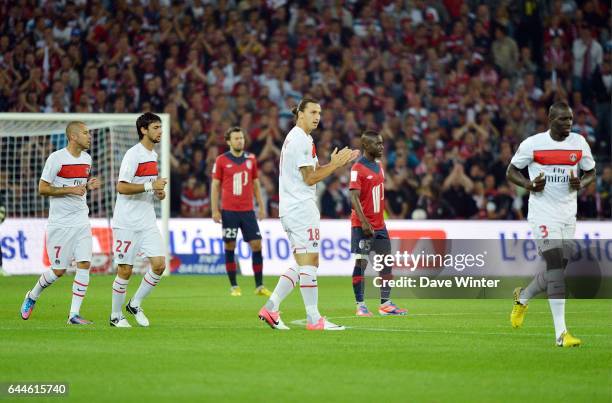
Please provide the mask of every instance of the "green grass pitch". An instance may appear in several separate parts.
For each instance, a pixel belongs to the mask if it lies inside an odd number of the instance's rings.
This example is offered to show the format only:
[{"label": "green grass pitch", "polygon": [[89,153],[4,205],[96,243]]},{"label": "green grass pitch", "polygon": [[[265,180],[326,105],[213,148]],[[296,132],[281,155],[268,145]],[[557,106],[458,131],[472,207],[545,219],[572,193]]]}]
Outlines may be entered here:
[{"label": "green grass pitch", "polygon": [[[570,300],[566,306],[568,328],[583,341],[583,347],[568,349],[553,347],[553,328],[547,300],[532,300],[523,329],[515,330],[509,327],[510,300],[395,300],[410,311],[407,317],[354,318],[351,278],[320,278],[320,310],[324,315],[351,328],[344,332],[307,332],[302,325],[291,322],[303,320],[305,315],[298,289],[282,304],[283,318],[292,329],[286,332],[272,330],[257,319],[257,313],[266,298],[253,295],[253,278],[240,278],[243,297],[230,298],[225,277],[183,276],[165,277],[143,305],[152,325],[148,328],[117,329],[108,327],[112,276],[94,276],[82,309],[83,316],[96,322],[92,327],[72,327],[65,324],[71,296],[71,278],[63,278],[43,293],[30,320],[22,321],[18,313],[25,291],[35,283],[35,276],[0,278],[0,382],[63,381],[70,383],[69,400],[91,403],[101,401],[171,401],[175,402],[204,401],[277,402],[308,401],[392,402],[561,402],[608,402],[612,401],[612,301],[608,300]],[[127,295],[133,296],[141,277],[133,277]],[[277,278],[269,277],[266,284],[273,288]],[[370,300],[369,308],[376,308],[376,300]]]}]

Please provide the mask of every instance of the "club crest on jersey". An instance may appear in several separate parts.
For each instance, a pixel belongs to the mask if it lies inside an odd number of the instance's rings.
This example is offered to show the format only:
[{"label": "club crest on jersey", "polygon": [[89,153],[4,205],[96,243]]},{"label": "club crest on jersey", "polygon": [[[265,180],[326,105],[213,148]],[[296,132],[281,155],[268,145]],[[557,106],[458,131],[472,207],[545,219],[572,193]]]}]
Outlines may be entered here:
[{"label": "club crest on jersey", "polygon": [[576,153],[570,153],[569,157],[570,161],[575,162],[577,161],[577,157]]},{"label": "club crest on jersey", "polygon": [[247,160],[246,163],[246,165],[247,169],[251,169],[252,167],[252,162],[251,160]]}]

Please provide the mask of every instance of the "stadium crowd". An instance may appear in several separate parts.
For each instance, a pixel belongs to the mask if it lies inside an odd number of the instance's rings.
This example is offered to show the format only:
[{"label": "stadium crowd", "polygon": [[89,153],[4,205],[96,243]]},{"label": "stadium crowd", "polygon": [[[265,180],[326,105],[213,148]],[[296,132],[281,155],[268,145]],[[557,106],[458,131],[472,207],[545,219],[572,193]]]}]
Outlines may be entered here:
[{"label": "stadium crowd", "polygon": [[[75,1],[0,1],[0,110],[19,112],[167,112],[172,117],[172,215],[191,217],[210,216],[209,186],[214,159],[227,148],[222,137],[226,129],[237,124],[246,129],[249,139],[247,149],[257,156],[268,217],[278,216],[278,159],[284,135],[294,122],[290,110],[305,95],[321,100],[322,122],[314,135],[320,160],[327,161],[334,147],[359,147],[359,133],[366,128],[379,130],[386,140],[386,202],[389,218],[474,218],[519,219],[526,216],[526,194],[505,182],[505,170],[519,143],[529,135],[547,130],[547,107],[556,100],[567,100],[574,109],[574,130],[586,137],[598,163],[598,181],[579,193],[579,216],[585,218],[611,218],[612,189],[610,92],[612,88],[610,21],[609,5],[606,1],[542,0],[492,1],[446,0],[308,1],[157,0]],[[347,217],[350,212],[347,169],[319,187],[322,217]]]}]

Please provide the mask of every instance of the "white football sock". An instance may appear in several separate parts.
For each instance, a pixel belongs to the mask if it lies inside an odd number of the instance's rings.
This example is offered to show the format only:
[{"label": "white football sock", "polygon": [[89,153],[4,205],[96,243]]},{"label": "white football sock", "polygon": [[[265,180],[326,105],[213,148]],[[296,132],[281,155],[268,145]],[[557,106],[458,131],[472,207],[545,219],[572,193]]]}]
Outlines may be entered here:
[{"label": "white football sock", "polygon": [[565,299],[549,299],[549,303],[553,318],[556,336],[556,340],[566,331],[565,314]]},{"label": "white football sock", "polygon": [[79,315],[81,305],[86,293],[88,287],[89,281],[89,269],[78,269],[77,267],[75,276],[72,287],[72,302],[70,310],[70,316]]},{"label": "white football sock", "polygon": [[51,268],[42,274],[39,278],[34,288],[31,290],[29,295],[33,300],[37,300],[42,292],[42,291],[55,282],[59,278],[55,274]]},{"label": "white football sock", "polygon": [[298,268],[288,268],[283,275],[280,276],[277,284],[266,305],[266,309],[275,312],[279,310],[280,304],[292,291],[299,280]]},{"label": "white football sock", "polygon": [[321,316],[318,310],[318,290],[316,270],[316,266],[300,266],[300,289],[306,310],[308,324],[315,324],[320,320]]},{"label": "white football sock", "polygon": [[154,288],[159,282],[161,278],[161,276],[154,273],[152,269],[149,269],[145,274],[138,289],[136,293],[132,299],[130,305],[134,307],[139,307],[145,297],[149,295]]},{"label": "white football sock", "polygon": [[111,317],[113,318],[122,317],[122,307],[125,302],[126,292],[129,283],[129,279],[126,280],[121,278],[117,275],[113,283],[112,288],[112,308]]}]

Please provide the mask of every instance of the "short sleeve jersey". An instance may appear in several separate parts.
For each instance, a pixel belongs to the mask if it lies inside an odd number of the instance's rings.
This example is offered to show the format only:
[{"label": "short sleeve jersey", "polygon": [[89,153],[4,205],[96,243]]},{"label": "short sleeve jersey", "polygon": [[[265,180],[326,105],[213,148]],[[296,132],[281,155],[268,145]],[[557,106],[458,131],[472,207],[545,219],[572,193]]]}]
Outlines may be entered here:
[{"label": "short sleeve jersey", "polygon": [[312,137],[304,132],[301,128],[295,126],[286,136],[281,152],[279,172],[279,195],[280,201],[279,212],[279,216],[282,217],[292,212],[300,209],[305,202],[316,202],[316,185],[309,186],[304,181],[300,168],[308,166],[312,166],[315,170],[318,161],[316,150]]},{"label": "short sleeve jersey", "polygon": [[[130,229],[136,231],[144,230],[152,227],[156,227],[156,216],[154,206],[155,197],[153,192],[143,192],[138,194],[127,195],[118,193],[113,216],[112,228],[117,228]],[[146,149],[141,143],[138,143],[126,152],[121,163],[118,181],[136,184],[142,184],[155,181],[158,176],[158,170],[157,153],[153,150]]]},{"label": "short sleeve jersey", "polygon": [[235,157],[231,152],[227,152],[217,157],[213,170],[213,178],[219,180],[221,184],[221,209],[231,211],[250,211],[254,209],[253,196],[254,198],[254,188],[253,181],[258,178],[258,169],[256,159],[254,155],[246,152],[240,157]]},{"label": "short sleeve jersey", "polygon": [[[372,226],[374,230],[379,230],[385,228],[384,215],[384,171],[380,161],[370,161],[363,157],[352,166],[350,174],[350,189],[360,190],[360,203],[365,216],[368,221]],[[351,227],[361,227],[362,224],[354,208],[351,214]]]},{"label": "short sleeve jersey", "polygon": [[[48,183],[54,187],[69,187],[85,185],[90,174],[92,159],[88,153],[82,151],[79,157],[75,157],[65,148],[52,153],[46,160],[40,179]],[[50,197],[49,216],[48,225],[58,225],[70,227],[88,225],[89,221],[88,215],[89,211],[86,200],[86,195],[81,196],[75,195],[58,196]]]},{"label": "short sleeve jersey", "polygon": [[584,171],[593,170],[595,163],[590,148],[584,137],[576,133],[570,133],[567,138],[562,141],[554,141],[550,135],[550,130],[531,136],[523,141],[510,162],[519,169],[528,168],[530,180],[534,180],[542,171],[547,181],[543,192],[530,192],[528,208],[528,221],[548,221],[564,223],[571,223],[575,221],[577,209],[577,192],[570,189],[569,182],[571,171],[575,177],[579,175],[578,168]]}]

